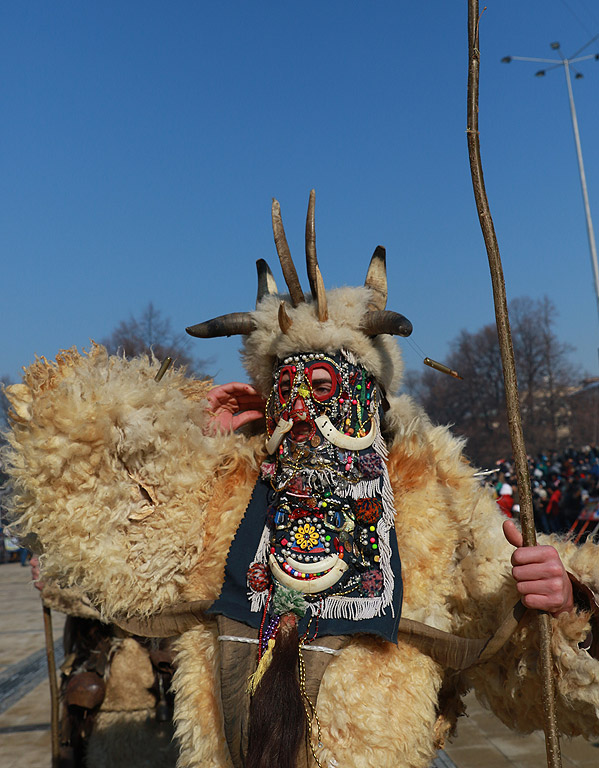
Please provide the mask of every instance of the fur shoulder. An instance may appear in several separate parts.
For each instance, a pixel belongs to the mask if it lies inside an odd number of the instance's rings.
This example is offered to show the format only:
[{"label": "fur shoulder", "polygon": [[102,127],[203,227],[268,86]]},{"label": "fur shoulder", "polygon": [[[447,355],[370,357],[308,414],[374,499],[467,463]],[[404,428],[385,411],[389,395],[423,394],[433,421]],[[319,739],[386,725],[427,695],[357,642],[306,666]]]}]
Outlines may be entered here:
[{"label": "fur shoulder", "polygon": [[[204,381],[192,382],[179,371],[169,372],[159,384],[154,379],[159,363],[140,358],[131,361],[108,356],[104,348],[94,345],[88,355],[72,350],[61,353],[54,363],[39,359],[25,372],[24,383],[7,388],[13,424],[4,458],[10,480],[9,511],[13,530],[20,536],[34,536],[40,544],[42,576],[66,586],[77,585],[109,617],[116,615],[146,615],[178,600],[191,572],[198,568],[207,545],[205,519],[213,488],[230,473],[255,465],[256,442],[235,434],[207,435],[207,403],[204,397],[213,384]],[[221,494],[221,514],[226,518],[227,494]],[[219,588],[207,578],[202,582],[208,592]]]}]

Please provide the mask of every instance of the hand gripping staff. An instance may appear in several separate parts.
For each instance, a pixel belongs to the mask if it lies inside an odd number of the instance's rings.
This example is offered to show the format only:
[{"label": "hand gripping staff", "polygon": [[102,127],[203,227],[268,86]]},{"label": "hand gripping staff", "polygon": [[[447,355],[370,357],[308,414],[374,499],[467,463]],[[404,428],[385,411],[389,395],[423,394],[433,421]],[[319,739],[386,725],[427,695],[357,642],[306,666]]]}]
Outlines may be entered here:
[{"label": "hand gripping staff", "polygon": [[[479,43],[479,0],[468,0],[468,41],[469,53],[467,103],[467,141],[474,194],[481,228],[488,256],[492,282],[497,329],[501,353],[509,427],[518,480],[523,541],[525,546],[534,546],[536,542],[532,504],[532,496],[522,426],[513,348],[507,306],[504,278],[498,245],[484,183],[478,127],[478,103],[480,56]],[[542,679],[545,741],[549,768],[561,768],[560,748],[556,722],[555,691],[552,668],[551,639],[551,628],[549,614],[539,611],[537,616],[540,638],[540,668]]]}]

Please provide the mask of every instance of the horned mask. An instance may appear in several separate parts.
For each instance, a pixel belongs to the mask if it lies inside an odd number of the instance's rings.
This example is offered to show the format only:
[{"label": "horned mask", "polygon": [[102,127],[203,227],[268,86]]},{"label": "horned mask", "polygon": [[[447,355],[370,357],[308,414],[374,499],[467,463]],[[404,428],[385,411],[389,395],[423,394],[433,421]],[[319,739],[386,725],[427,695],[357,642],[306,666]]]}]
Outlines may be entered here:
[{"label": "horned mask", "polygon": [[220,316],[187,328],[188,334],[201,338],[237,335],[244,335],[244,362],[254,382],[263,393],[267,394],[272,384],[272,373],[278,362],[293,353],[328,352],[344,349],[350,351],[377,379],[389,391],[396,389],[401,375],[402,365],[397,347],[388,337],[392,335],[409,336],[413,326],[403,315],[386,309],[387,297],[386,257],[384,247],[378,246],[373,253],[363,287],[325,290],[316,252],[315,223],[315,192],[311,190],[306,221],[305,245],[307,272],[311,295],[304,295],[285,235],[279,203],[273,199],[272,220],[274,239],[288,294],[279,294],[272,272],[264,259],[257,260],[258,282],[256,309],[251,312],[236,312]]}]

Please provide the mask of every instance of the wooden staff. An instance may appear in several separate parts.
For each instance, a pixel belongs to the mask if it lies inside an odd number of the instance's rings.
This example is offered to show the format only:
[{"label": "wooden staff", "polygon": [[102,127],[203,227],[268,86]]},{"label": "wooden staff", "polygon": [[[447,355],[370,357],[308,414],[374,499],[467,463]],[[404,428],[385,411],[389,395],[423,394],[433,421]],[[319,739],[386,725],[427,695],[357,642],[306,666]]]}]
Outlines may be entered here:
[{"label": "wooden staff", "polygon": [[[468,33],[469,55],[467,104],[467,138],[471,173],[474,193],[480,224],[487,252],[491,274],[497,328],[502,361],[508,419],[513,452],[517,472],[523,542],[525,546],[535,546],[536,540],[532,502],[532,497],[527,458],[523,435],[514,356],[508,313],[504,279],[499,249],[484,184],[478,128],[478,101],[480,60],[478,0],[468,0]],[[551,647],[551,628],[549,615],[545,612],[537,612],[540,638],[540,666],[544,712],[544,726],[548,767],[561,768],[561,757],[555,706],[555,693]]]},{"label": "wooden staff", "polygon": [[51,744],[52,768],[58,768],[60,744],[59,735],[59,703],[55,656],[54,653],[54,643],[52,625],[51,609],[43,603],[42,599],[45,639],[49,681],[51,702]]}]

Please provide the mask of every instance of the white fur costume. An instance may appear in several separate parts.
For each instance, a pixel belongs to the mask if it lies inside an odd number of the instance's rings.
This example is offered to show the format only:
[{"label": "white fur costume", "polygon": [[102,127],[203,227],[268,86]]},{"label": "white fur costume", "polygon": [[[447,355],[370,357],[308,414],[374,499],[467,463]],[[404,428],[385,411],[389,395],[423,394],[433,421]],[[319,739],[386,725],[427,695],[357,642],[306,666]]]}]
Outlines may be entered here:
[{"label": "white fur costume", "polygon": [[[220,591],[228,547],[248,503],[264,452],[264,435],[208,434],[207,383],[191,383],[176,371],[155,383],[156,364],[108,357],[104,349],[95,345],[87,356],[65,351],[54,364],[39,360],[26,371],[23,384],[8,387],[14,422],[8,453],[13,490],[12,511],[19,534],[35,533],[40,543],[44,577],[80,586],[106,617],[148,616],[184,600],[214,600]],[[397,533],[404,583],[403,616],[467,637],[488,637],[519,597],[509,569],[512,547],[504,540],[498,506],[478,482],[462,454],[462,444],[444,427],[434,427],[412,399],[392,396],[384,425],[389,449],[389,473],[395,496]],[[542,727],[540,684],[536,667],[538,639],[535,627],[526,621],[493,660],[460,675],[446,670],[406,642],[394,645],[369,636],[358,636],[328,665],[316,704],[322,729],[321,764],[346,768],[426,768],[460,713],[460,697],[470,686],[507,725],[527,732]],[[252,381],[264,394],[270,389],[272,362],[290,353],[348,349],[392,393],[401,381],[401,362],[397,346],[389,336],[367,337],[357,327],[371,296],[368,288],[345,288],[327,292],[329,319],[319,323],[310,301],[287,311],[294,324],[284,335],[277,324],[278,297],[265,298],[252,316],[258,328],[247,339],[243,356]],[[179,638],[175,681],[177,733],[180,743],[180,768],[229,766],[217,685],[219,652],[214,621],[208,620]],[[577,646],[589,632],[589,615],[573,612],[552,620],[559,728],[570,735],[599,736],[599,662]],[[555,543],[569,572],[599,594],[599,558],[594,544]]]}]

